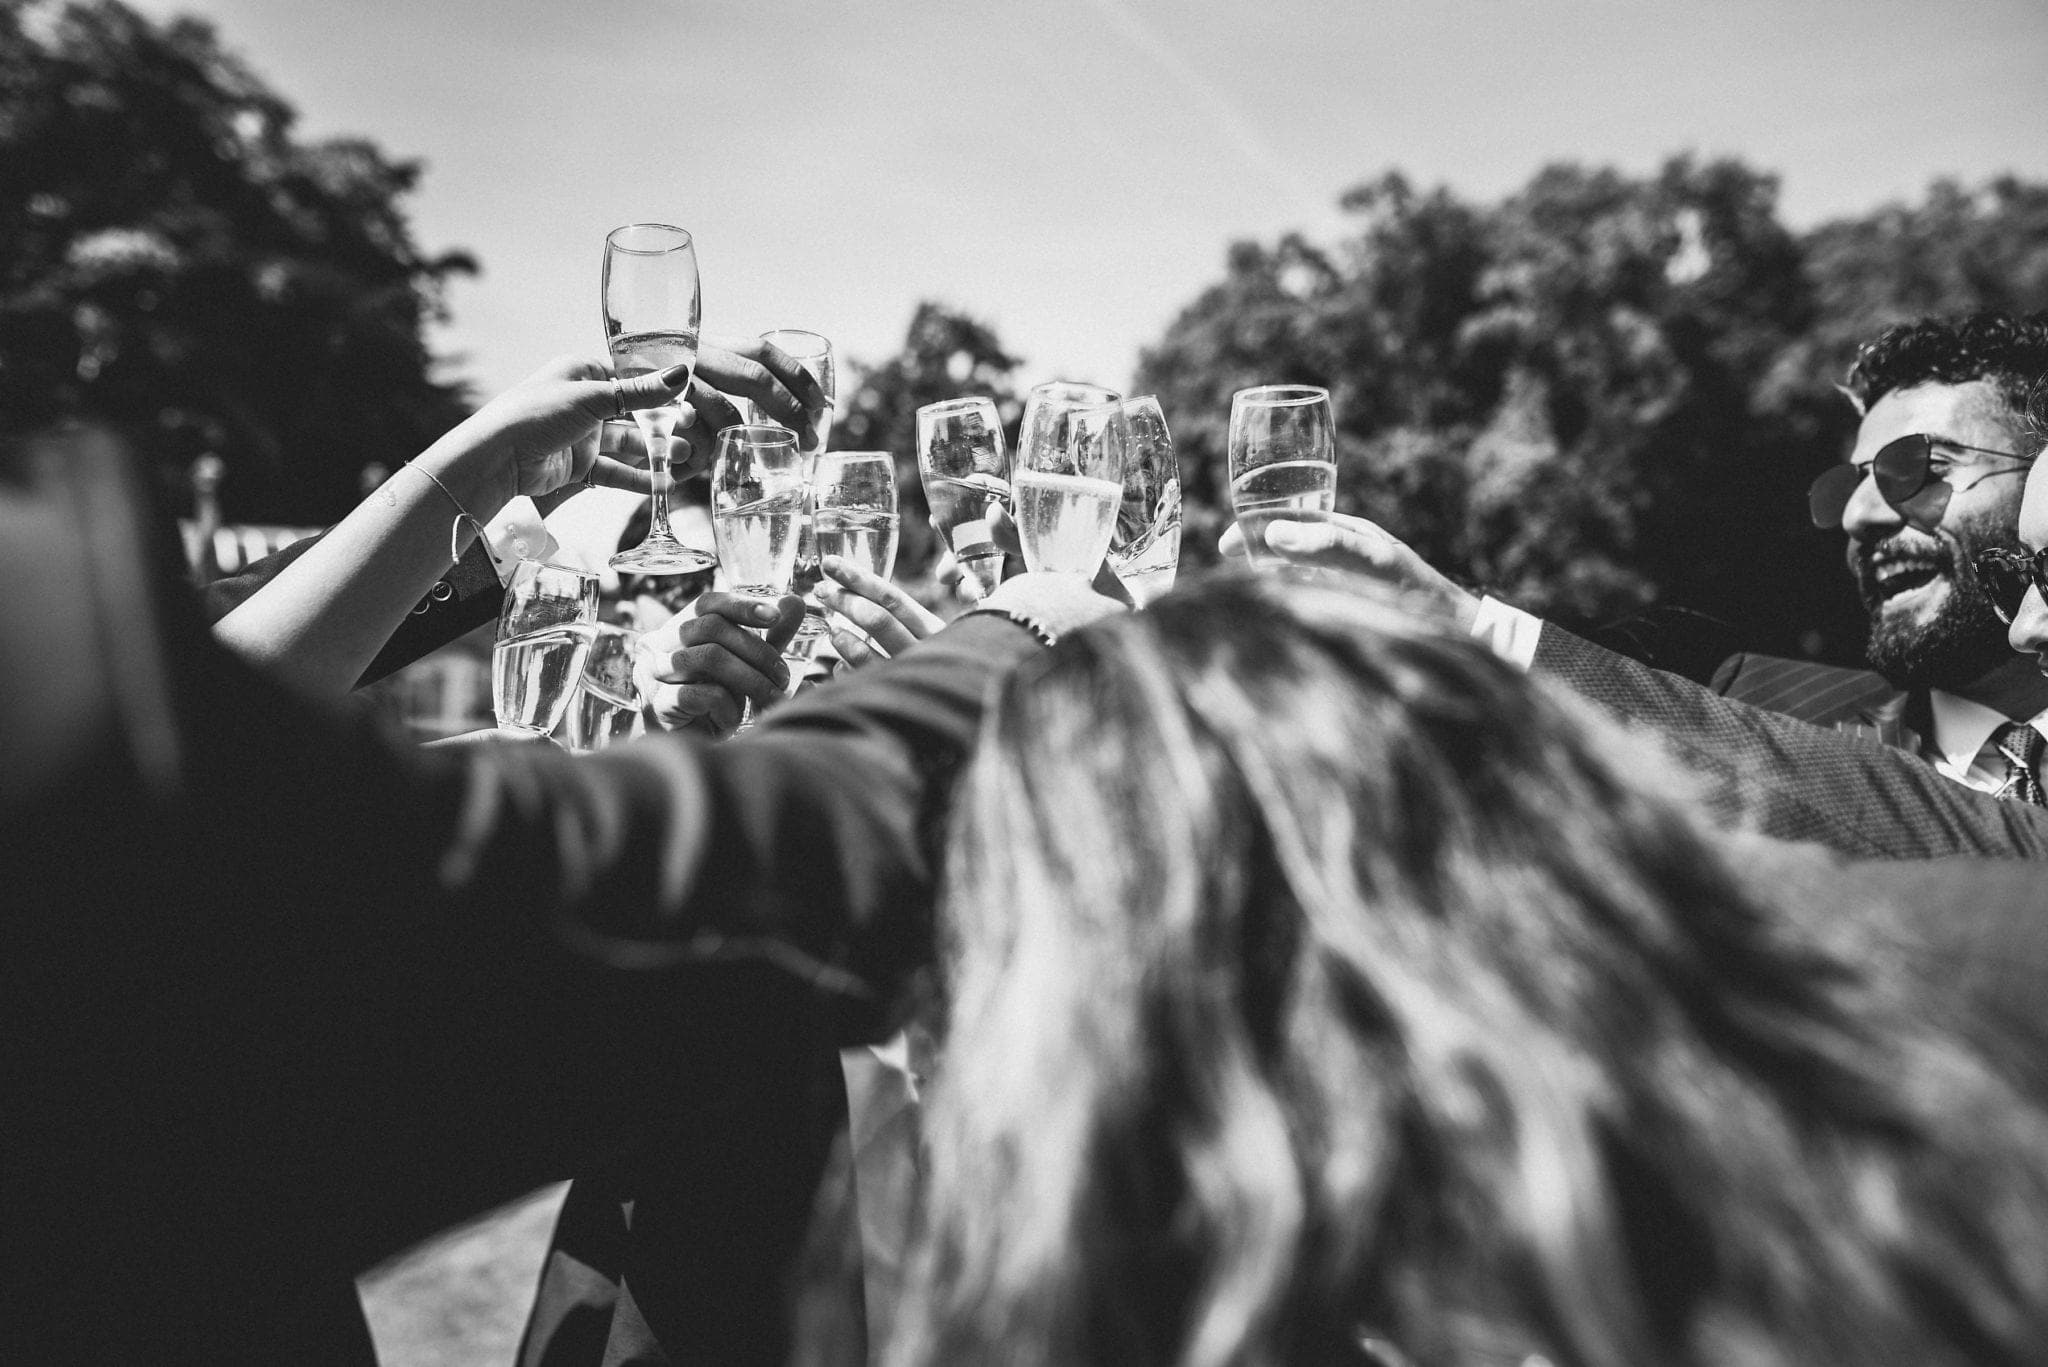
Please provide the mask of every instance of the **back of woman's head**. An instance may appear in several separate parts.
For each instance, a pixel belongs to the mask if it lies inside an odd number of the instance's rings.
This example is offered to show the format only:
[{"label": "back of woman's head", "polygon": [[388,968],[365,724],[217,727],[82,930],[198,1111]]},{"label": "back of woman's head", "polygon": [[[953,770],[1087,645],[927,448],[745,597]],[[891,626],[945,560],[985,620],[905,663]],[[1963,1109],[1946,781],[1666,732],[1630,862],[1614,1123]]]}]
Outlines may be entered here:
[{"label": "back of woman's head", "polygon": [[[931,1107],[932,1197],[898,1361],[1237,1364],[1374,1360],[1357,1345],[1376,1339],[1421,1364],[1583,1364],[2017,1361],[2044,1338],[2043,1172],[2035,1118],[1959,1048],[1915,1024],[1899,980],[1845,970],[1754,897],[1677,803],[1654,790],[1670,773],[1653,750],[1584,717],[1468,641],[1361,588],[1238,578],[1219,580],[1065,639],[1005,685],[960,793],[948,862],[949,1037]],[[2025,1199],[2033,1213],[2000,1217],[1997,1201]]]}]

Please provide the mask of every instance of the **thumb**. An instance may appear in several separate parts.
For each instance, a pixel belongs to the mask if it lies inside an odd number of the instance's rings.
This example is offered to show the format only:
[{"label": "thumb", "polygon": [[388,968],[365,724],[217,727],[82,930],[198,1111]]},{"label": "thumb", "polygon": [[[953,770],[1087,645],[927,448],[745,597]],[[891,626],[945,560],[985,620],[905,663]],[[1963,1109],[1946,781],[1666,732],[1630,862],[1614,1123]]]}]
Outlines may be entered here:
[{"label": "thumb", "polygon": [[777,602],[778,617],[774,624],[763,632],[766,642],[780,652],[795,635],[803,620],[805,608],[802,599],[792,595],[784,595]]},{"label": "thumb", "polygon": [[1311,555],[1335,549],[1340,543],[1339,529],[1327,523],[1314,523],[1275,519],[1266,529],[1265,540],[1272,549],[1289,555]]}]

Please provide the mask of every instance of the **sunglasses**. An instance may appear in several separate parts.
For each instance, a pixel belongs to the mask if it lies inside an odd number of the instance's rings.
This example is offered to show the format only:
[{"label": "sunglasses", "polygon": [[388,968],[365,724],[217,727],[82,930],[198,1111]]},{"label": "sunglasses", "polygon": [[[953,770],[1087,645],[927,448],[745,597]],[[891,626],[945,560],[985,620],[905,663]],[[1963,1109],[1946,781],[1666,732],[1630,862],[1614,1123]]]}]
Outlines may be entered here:
[{"label": "sunglasses", "polygon": [[2048,548],[2033,552],[2010,548],[1991,548],[1979,551],[1974,562],[1981,582],[1999,619],[2010,626],[2017,615],[2029,588],[2037,588],[2048,597]]},{"label": "sunglasses", "polygon": [[1825,529],[1839,528],[1848,503],[1867,475],[1873,478],[1881,499],[1917,530],[1931,533],[1940,522],[1952,494],[1995,475],[2012,474],[2019,470],[1983,470],[1963,484],[1934,468],[1936,450],[1968,452],[2028,463],[2033,457],[1973,446],[1929,434],[1912,434],[1885,444],[1868,463],[1838,465],[1819,476],[1809,489],[1809,510],[1813,525]]}]

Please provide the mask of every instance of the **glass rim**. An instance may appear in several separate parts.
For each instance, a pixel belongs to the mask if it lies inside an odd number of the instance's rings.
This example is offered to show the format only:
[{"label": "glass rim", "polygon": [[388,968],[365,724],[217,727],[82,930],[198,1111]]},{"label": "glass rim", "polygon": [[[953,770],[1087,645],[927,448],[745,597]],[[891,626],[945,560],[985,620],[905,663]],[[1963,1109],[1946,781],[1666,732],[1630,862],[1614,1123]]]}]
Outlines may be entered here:
[{"label": "glass rim", "polygon": [[996,403],[990,396],[963,396],[919,406],[915,411],[917,416],[946,414],[951,412],[985,407],[992,412],[996,411]]},{"label": "glass rim", "polygon": [[[795,359],[799,359],[827,354],[833,352],[833,343],[823,335],[807,329],[789,328],[773,328],[758,334],[758,340],[768,341]],[[782,336],[811,338],[822,345],[815,351],[794,351],[775,339]]]},{"label": "glass rim", "polygon": [[515,577],[521,568],[531,566],[538,570],[545,570],[574,575],[580,578],[595,581],[602,580],[599,572],[576,565],[558,561],[527,558],[521,558],[513,570]]},{"label": "glass rim", "polygon": [[1122,392],[1111,387],[1091,382],[1056,379],[1042,382],[1033,386],[1027,391],[1027,395],[1058,389],[1070,390],[1091,391],[1111,397],[1097,401],[1102,403],[1113,402],[1120,403],[1124,401]]},{"label": "glass rim", "polygon": [[[609,249],[626,254],[638,256],[659,256],[693,246],[693,235],[687,230],[671,224],[648,221],[624,224],[609,231],[606,236],[606,244]],[[653,230],[674,234],[681,239],[667,246],[653,249],[628,245],[619,239],[621,234]]]},{"label": "glass rim", "polygon": [[716,435],[717,442],[723,444],[730,435],[736,433],[743,434],[735,439],[749,444],[776,445],[796,445],[797,439],[796,434],[788,428],[775,424],[757,424],[739,423],[720,428]]},{"label": "glass rim", "polygon": [[1295,384],[1276,384],[1250,387],[1233,393],[1233,407],[1243,404],[1254,404],[1264,407],[1280,407],[1297,406],[1328,401],[1331,393],[1326,387]]},{"label": "glass rim", "polygon": [[816,457],[819,462],[832,461],[878,461],[894,463],[893,453],[883,450],[840,450],[819,452]]}]

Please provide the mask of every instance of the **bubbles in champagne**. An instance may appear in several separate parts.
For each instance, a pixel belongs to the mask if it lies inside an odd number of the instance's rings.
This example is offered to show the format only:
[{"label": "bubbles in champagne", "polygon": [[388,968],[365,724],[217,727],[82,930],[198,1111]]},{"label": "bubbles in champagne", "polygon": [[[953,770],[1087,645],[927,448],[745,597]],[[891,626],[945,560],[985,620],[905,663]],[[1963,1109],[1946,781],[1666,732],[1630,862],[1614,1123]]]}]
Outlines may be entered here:
[{"label": "bubbles in champagne", "polygon": [[1122,492],[1121,483],[1078,475],[1019,470],[1015,485],[1018,529],[1027,566],[1034,571],[1094,575],[1108,546]]}]

